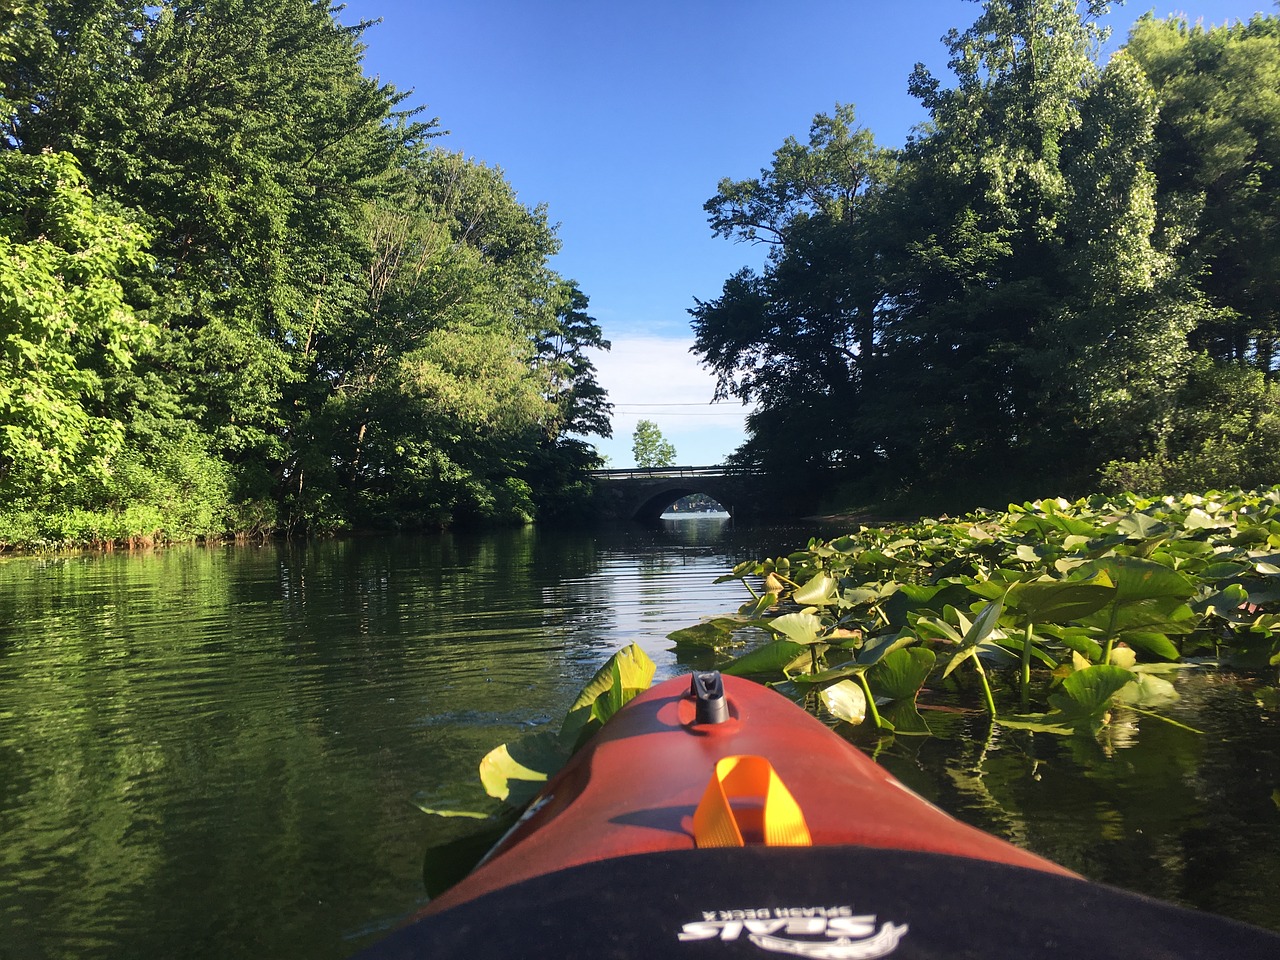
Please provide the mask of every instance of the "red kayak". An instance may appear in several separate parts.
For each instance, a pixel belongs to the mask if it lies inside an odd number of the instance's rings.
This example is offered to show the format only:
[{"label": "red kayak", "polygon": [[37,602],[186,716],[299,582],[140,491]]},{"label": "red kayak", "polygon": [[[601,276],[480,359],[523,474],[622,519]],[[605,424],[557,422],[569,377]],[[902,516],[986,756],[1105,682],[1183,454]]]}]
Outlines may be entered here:
[{"label": "red kayak", "polygon": [[770,954],[850,960],[971,957],[976,958],[1280,958],[1280,935],[1085,881],[1060,866],[957,821],[915,794],[835,733],[780,695],[747,680],[696,673],[661,683],[627,704],[546,786],[518,824],[469,876],[434,901],[418,918],[361,956],[368,958],[766,957]]}]

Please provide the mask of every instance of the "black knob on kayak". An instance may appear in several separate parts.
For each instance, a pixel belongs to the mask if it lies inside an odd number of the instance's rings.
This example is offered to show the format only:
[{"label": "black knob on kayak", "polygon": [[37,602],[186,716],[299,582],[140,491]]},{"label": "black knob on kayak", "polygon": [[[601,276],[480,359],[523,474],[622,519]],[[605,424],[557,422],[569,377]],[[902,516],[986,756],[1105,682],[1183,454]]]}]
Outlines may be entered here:
[{"label": "black knob on kayak", "polygon": [[692,673],[691,694],[695,701],[695,724],[718,724],[729,720],[728,708],[724,693],[723,679],[719,671]]}]

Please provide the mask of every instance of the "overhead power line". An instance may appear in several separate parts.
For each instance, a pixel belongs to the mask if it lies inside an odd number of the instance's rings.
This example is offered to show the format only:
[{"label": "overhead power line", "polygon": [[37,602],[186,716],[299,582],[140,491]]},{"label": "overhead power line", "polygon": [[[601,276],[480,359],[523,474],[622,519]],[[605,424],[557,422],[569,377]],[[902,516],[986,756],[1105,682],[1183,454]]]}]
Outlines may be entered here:
[{"label": "overhead power line", "polygon": [[[661,402],[655,403],[629,402],[614,402],[615,408],[620,407],[642,407],[646,408],[655,407],[695,407],[699,408],[712,407],[716,407],[720,409],[725,409],[725,405],[709,403],[667,403]],[[747,409],[744,405],[740,409]]]}]

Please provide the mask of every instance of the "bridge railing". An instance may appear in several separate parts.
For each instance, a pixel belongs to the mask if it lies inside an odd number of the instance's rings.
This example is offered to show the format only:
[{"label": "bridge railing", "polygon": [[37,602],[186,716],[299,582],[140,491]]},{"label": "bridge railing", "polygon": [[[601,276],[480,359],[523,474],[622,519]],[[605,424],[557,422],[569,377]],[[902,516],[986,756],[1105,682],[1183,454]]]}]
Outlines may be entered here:
[{"label": "bridge railing", "polygon": [[721,465],[710,466],[677,466],[619,469],[608,469],[592,471],[591,476],[600,479],[641,479],[652,478],[656,479],[677,478],[720,477],[743,472]]}]

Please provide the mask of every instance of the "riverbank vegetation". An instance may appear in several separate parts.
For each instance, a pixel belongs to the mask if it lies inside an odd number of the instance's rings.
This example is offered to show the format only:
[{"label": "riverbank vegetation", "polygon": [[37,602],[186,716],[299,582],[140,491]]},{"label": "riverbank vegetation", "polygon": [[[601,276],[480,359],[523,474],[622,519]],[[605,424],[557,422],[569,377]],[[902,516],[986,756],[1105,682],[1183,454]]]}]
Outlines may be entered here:
[{"label": "riverbank vegetation", "polygon": [[[610,406],[586,351],[608,346],[581,287],[548,267],[559,241],[544,208],[523,205],[502,173],[440,147],[440,128],[393,86],[363,75],[361,39],[369,24],[341,25],[328,1],[286,0],[267,9],[241,0],[0,4],[0,547],[164,541],[291,531],[432,528],[465,521],[519,522],[572,513],[584,503],[597,453],[585,438],[610,434]],[[765,265],[730,276],[720,296],[692,309],[697,354],[716,375],[718,393],[755,404],[736,463],[755,472],[782,513],[872,503],[899,515],[1101,490],[1157,492],[1268,485],[1280,477],[1280,205],[1280,17],[1208,28],[1146,16],[1104,63],[1099,0],[986,0],[973,26],[948,35],[950,84],[919,66],[908,82],[929,116],[900,150],[879,146],[846,104],[815,118],[807,143],[788,139],[757,178],[723,181],[706,207],[715,234],[767,248]]]},{"label": "riverbank vegetation", "polygon": [[[716,618],[671,635],[678,648],[693,656],[715,652],[714,664],[727,673],[763,677],[845,721],[887,734],[928,735],[931,730],[919,707],[945,690],[960,696],[1000,725],[1049,733],[1098,733],[1118,708],[1154,717],[1179,696],[1169,678],[1182,669],[1226,667],[1263,673],[1274,685],[1280,661],[1280,487],[1252,493],[1237,491],[1148,499],[1127,495],[1076,501],[1044,500],[961,516],[870,528],[828,541],[815,540],[787,556],[743,562],[721,580],[740,579],[751,598],[733,617]],[[753,649],[728,659],[733,648],[748,643]]]},{"label": "riverbank vegetation", "polygon": [[814,119],[807,142],[788,139],[756,178],[723,181],[706,207],[715,234],[766,249],[764,266],[744,269],[726,280],[721,295],[692,309],[697,352],[718,378],[718,393],[757,405],[736,460],[775,480],[778,496],[796,504],[895,503],[913,513],[1101,490],[1173,491],[1272,484],[1280,477],[1280,433],[1277,338],[1280,332],[1280,17],[1259,14],[1247,23],[1209,27],[1145,16],[1105,63],[1096,16],[1107,4],[1069,0],[987,0],[973,26],[947,36],[951,85],[918,65],[909,86],[929,115],[901,150],[881,147],[847,104]]},{"label": "riverbank vegetation", "polygon": [[54,2],[0,7],[0,546],[129,542],[332,529],[434,527],[465,520],[520,522],[572,509],[597,458],[582,436],[609,433],[609,406],[584,349],[608,347],[579,286],[547,267],[559,244],[544,208],[524,206],[500,172],[437,146],[439,125],[407,104],[407,94],[361,72],[363,25],[343,26],[328,2],[289,0],[266,5],[230,0],[154,4]]}]

